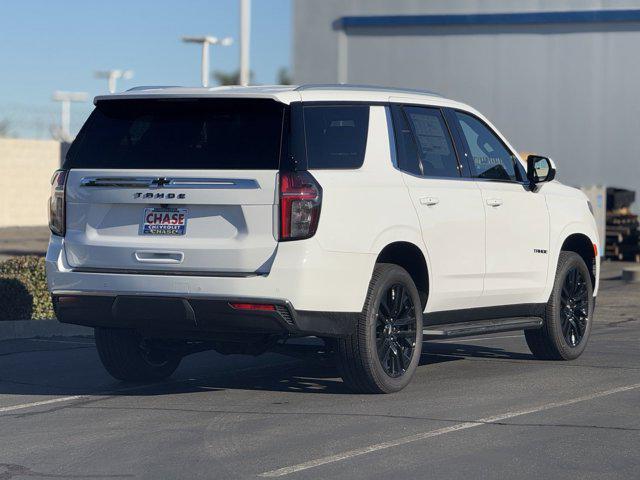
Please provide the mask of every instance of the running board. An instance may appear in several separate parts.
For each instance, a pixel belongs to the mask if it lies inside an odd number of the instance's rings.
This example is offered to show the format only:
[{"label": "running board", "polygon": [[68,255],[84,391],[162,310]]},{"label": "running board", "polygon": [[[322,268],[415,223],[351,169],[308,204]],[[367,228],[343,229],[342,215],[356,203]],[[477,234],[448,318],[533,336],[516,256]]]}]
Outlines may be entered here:
[{"label": "running board", "polygon": [[429,326],[423,329],[423,334],[425,339],[439,339],[478,335],[492,333],[511,331],[530,329],[540,329],[543,325],[543,319],[535,317],[514,317],[510,318],[472,321]]}]

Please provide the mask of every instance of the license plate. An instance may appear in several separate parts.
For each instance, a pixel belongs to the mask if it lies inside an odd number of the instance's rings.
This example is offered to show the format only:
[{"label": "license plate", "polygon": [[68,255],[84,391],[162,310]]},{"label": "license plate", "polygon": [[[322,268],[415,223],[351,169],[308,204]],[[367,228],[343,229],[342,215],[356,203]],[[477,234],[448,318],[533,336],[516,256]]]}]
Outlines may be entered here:
[{"label": "license plate", "polygon": [[142,234],[147,235],[184,235],[186,231],[186,226],[188,210],[184,208],[145,208],[142,226]]}]

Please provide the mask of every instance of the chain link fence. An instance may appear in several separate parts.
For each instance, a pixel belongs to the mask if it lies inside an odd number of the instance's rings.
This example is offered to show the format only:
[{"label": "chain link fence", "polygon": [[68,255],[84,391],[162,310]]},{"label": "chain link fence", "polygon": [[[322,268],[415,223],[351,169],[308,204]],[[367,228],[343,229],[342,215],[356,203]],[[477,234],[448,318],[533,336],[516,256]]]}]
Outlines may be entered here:
[{"label": "chain link fence", "polygon": [[[34,105],[19,103],[0,103],[0,137],[39,139],[60,139],[60,104],[51,102],[51,105]],[[75,136],[90,113],[93,107],[91,103],[71,105],[71,115],[70,134]]]}]

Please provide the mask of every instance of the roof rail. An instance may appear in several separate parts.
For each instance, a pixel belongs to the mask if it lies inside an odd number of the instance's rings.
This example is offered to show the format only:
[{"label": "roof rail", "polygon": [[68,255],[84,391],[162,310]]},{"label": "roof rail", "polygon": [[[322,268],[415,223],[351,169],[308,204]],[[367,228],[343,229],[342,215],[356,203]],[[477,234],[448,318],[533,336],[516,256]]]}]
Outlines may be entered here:
[{"label": "roof rail", "polygon": [[181,86],[173,85],[152,85],[150,86],[138,86],[130,88],[126,90],[127,92],[145,90],[165,89],[166,88],[176,88]]},{"label": "roof rail", "polygon": [[415,93],[441,97],[443,96],[436,92],[426,90],[405,88],[391,87],[373,85],[359,84],[303,84],[294,89],[297,91],[320,90],[340,89],[349,90],[368,90],[395,93]]}]

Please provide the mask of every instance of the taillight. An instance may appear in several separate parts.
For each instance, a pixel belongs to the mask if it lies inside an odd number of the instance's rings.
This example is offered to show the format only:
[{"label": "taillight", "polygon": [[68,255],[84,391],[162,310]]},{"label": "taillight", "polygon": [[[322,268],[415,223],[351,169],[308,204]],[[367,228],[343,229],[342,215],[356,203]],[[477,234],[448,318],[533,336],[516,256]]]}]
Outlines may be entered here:
[{"label": "taillight", "polygon": [[322,190],[320,186],[310,173],[303,171],[297,172],[282,172],[280,178],[280,241],[307,239],[313,236],[317,229],[320,213],[322,197]]},{"label": "taillight", "polygon": [[67,175],[67,170],[57,170],[54,174],[51,181],[51,194],[49,200],[49,228],[54,235],[65,236],[65,190]]}]

